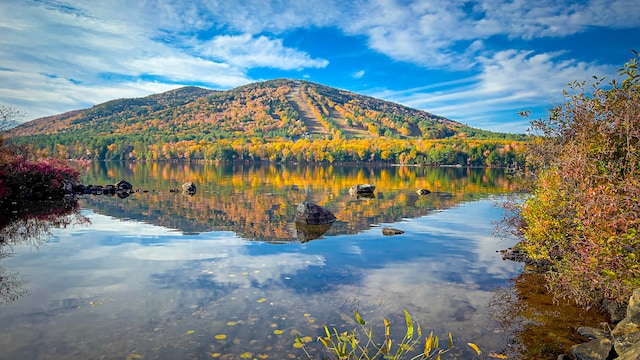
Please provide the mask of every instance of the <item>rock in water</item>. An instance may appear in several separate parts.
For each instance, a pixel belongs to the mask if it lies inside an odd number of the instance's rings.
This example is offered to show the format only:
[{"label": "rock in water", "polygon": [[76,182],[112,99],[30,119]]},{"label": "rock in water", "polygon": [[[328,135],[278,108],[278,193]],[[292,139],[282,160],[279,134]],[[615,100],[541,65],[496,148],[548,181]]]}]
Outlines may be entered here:
[{"label": "rock in water", "polygon": [[196,187],[194,183],[190,182],[187,182],[182,184],[182,188],[184,193],[190,194],[192,195],[196,193]]},{"label": "rock in water", "polygon": [[405,232],[403,231],[398,229],[386,227],[385,226],[382,230],[383,235],[395,235],[402,234]]},{"label": "rock in water", "polygon": [[419,195],[422,196],[427,195],[431,193],[431,191],[426,189],[419,189],[415,192]]},{"label": "rock in water", "polygon": [[349,194],[353,196],[354,196],[358,194],[371,194],[375,191],[375,186],[371,184],[360,184],[352,186],[349,190]]},{"label": "rock in water", "polygon": [[124,180],[119,180],[115,185],[116,189],[122,191],[128,191],[132,190],[133,187],[132,187],[131,183],[128,182]]},{"label": "rock in water", "polygon": [[322,207],[316,204],[303,201],[298,205],[296,209],[295,222],[312,225],[316,225],[331,224],[336,221],[336,217],[329,211]]}]

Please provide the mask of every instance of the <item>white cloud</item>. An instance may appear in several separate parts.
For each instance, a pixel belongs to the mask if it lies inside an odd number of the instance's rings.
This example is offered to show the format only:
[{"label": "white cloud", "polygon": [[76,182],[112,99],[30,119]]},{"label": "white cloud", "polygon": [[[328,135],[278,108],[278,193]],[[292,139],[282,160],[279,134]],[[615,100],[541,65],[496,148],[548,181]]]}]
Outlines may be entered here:
[{"label": "white cloud", "polygon": [[205,56],[213,58],[242,68],[263,67],[267,67],[288,70],[300,70],[304,68],[322,68],[328,66],[328,61],[324,60],[312,59],[308,54],[285,47],[280,39],[274,40],[268,38],[264,36],[254,37],[248,34],[233,36],[225,35],[216,37],[210,41],[199,45],[199,51]]}]

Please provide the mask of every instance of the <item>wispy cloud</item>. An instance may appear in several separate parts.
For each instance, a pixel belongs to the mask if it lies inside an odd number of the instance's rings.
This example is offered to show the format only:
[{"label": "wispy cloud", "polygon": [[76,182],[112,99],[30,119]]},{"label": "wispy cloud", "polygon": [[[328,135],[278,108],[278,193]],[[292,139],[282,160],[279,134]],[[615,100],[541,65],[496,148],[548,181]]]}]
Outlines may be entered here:
[{"label": "wispy cloud", "polygon": [[358,79],[362,78],[365,74],[365,70],[361,70],[354,72],[352,75],[353,78]]},{"label": "wispy cloud", "polygon": [[[478,75],[468,78],[442,84],[435,84],[422,88],[417,88],[395,92],[386,90],[371,95],[395,101],[414,107],[426,109],[436,114],[456,119],[468,119],[477,126],[481,125],[485,128],[506,131],[517,131],[526,128],[527,122],[519,118],[517,111],[532,107],[539,108],[541,104],[552,104],[562,101],[562,90],[567,88],[569,82],[573,80],[583,80],[595,75],[614,74],[614,67],[570,60],[558,60],[561,52],[536,54],[532,51],[521,51],[509,50],[495,53],[478,59],[481,69]],[[496,112],[510,112],[512,126],[506,128],[502,121],[506,119],[494,116]]]}]

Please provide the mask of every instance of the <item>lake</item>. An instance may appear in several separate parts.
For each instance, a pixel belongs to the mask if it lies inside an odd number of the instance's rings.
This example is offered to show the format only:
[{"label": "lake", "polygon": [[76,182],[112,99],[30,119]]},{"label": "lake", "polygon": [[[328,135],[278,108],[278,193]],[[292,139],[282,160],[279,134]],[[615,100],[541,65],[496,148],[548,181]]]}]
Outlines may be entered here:
[{"label": "lake", "polygon": [[[433,331],[447,347],[447,332],[453,332],[454,348],[442,358],[473,358],[475,353],[466,343],[473,342],[486,354],[508,355],[516,359],[526,352],[525,332],[536,323],[524,312],[517,285],[523,274],[523,264],[503,260],[498,251],[514,245],[514,239],[497,238],[493,232],[504,211],[496,205],[513,192],[514,182],[500,169],[351,166],[316,166],[264,164],[86,163],[82,183],[107,185],[125,179],[138,191],[125,198],[102,195],[80,196],[79,209],[63,214],[66,220],[40,218],[19,224],[11,234],[15,244],[3,250],[0,273],[5,282],[0,293],[0,347],[6,359],[266,359],[308,358],[303,349],[294,346],[296,333],[306,342],[305,349],[317,359],[330,355],[315,338],[324,334],[324,325],[342,332],[356,328],[354,309],[372,326],[375,341],[384,341],[383,316],[391,322],[391,336],[399,342],[406,331],[404,308],[421,327],[424,336]],[[302,200],[316,203],[331,211],[338,219],[326,232],[311,232],[294,224],[295,208]],[[355,197],[348,194],[349,186],[366,183],[377,186],[373,197]],[[192,196],[168,191],[189,180],[195,183],[198,191]],[[392,227],[405,233],[393,236],[382,235],[382,227]],[[431,195],[418,196],[416,189],[430,189]],[[554,342],[562,342],[566,335],[560,335]]]}]

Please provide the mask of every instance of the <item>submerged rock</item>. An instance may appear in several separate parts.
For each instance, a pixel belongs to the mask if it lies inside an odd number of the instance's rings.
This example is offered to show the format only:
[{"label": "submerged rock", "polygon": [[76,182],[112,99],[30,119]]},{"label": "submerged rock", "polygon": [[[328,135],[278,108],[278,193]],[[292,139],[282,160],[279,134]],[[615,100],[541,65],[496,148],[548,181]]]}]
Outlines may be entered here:
[{"label": "submerged rock", "polygon": [[313,225],[319,225],[330,224],[336,221],[336,217],[329,211],[322,207],[316,204],[303,201],[297,206],[296,211],[295,218],[295,222],[298,223]]}]

